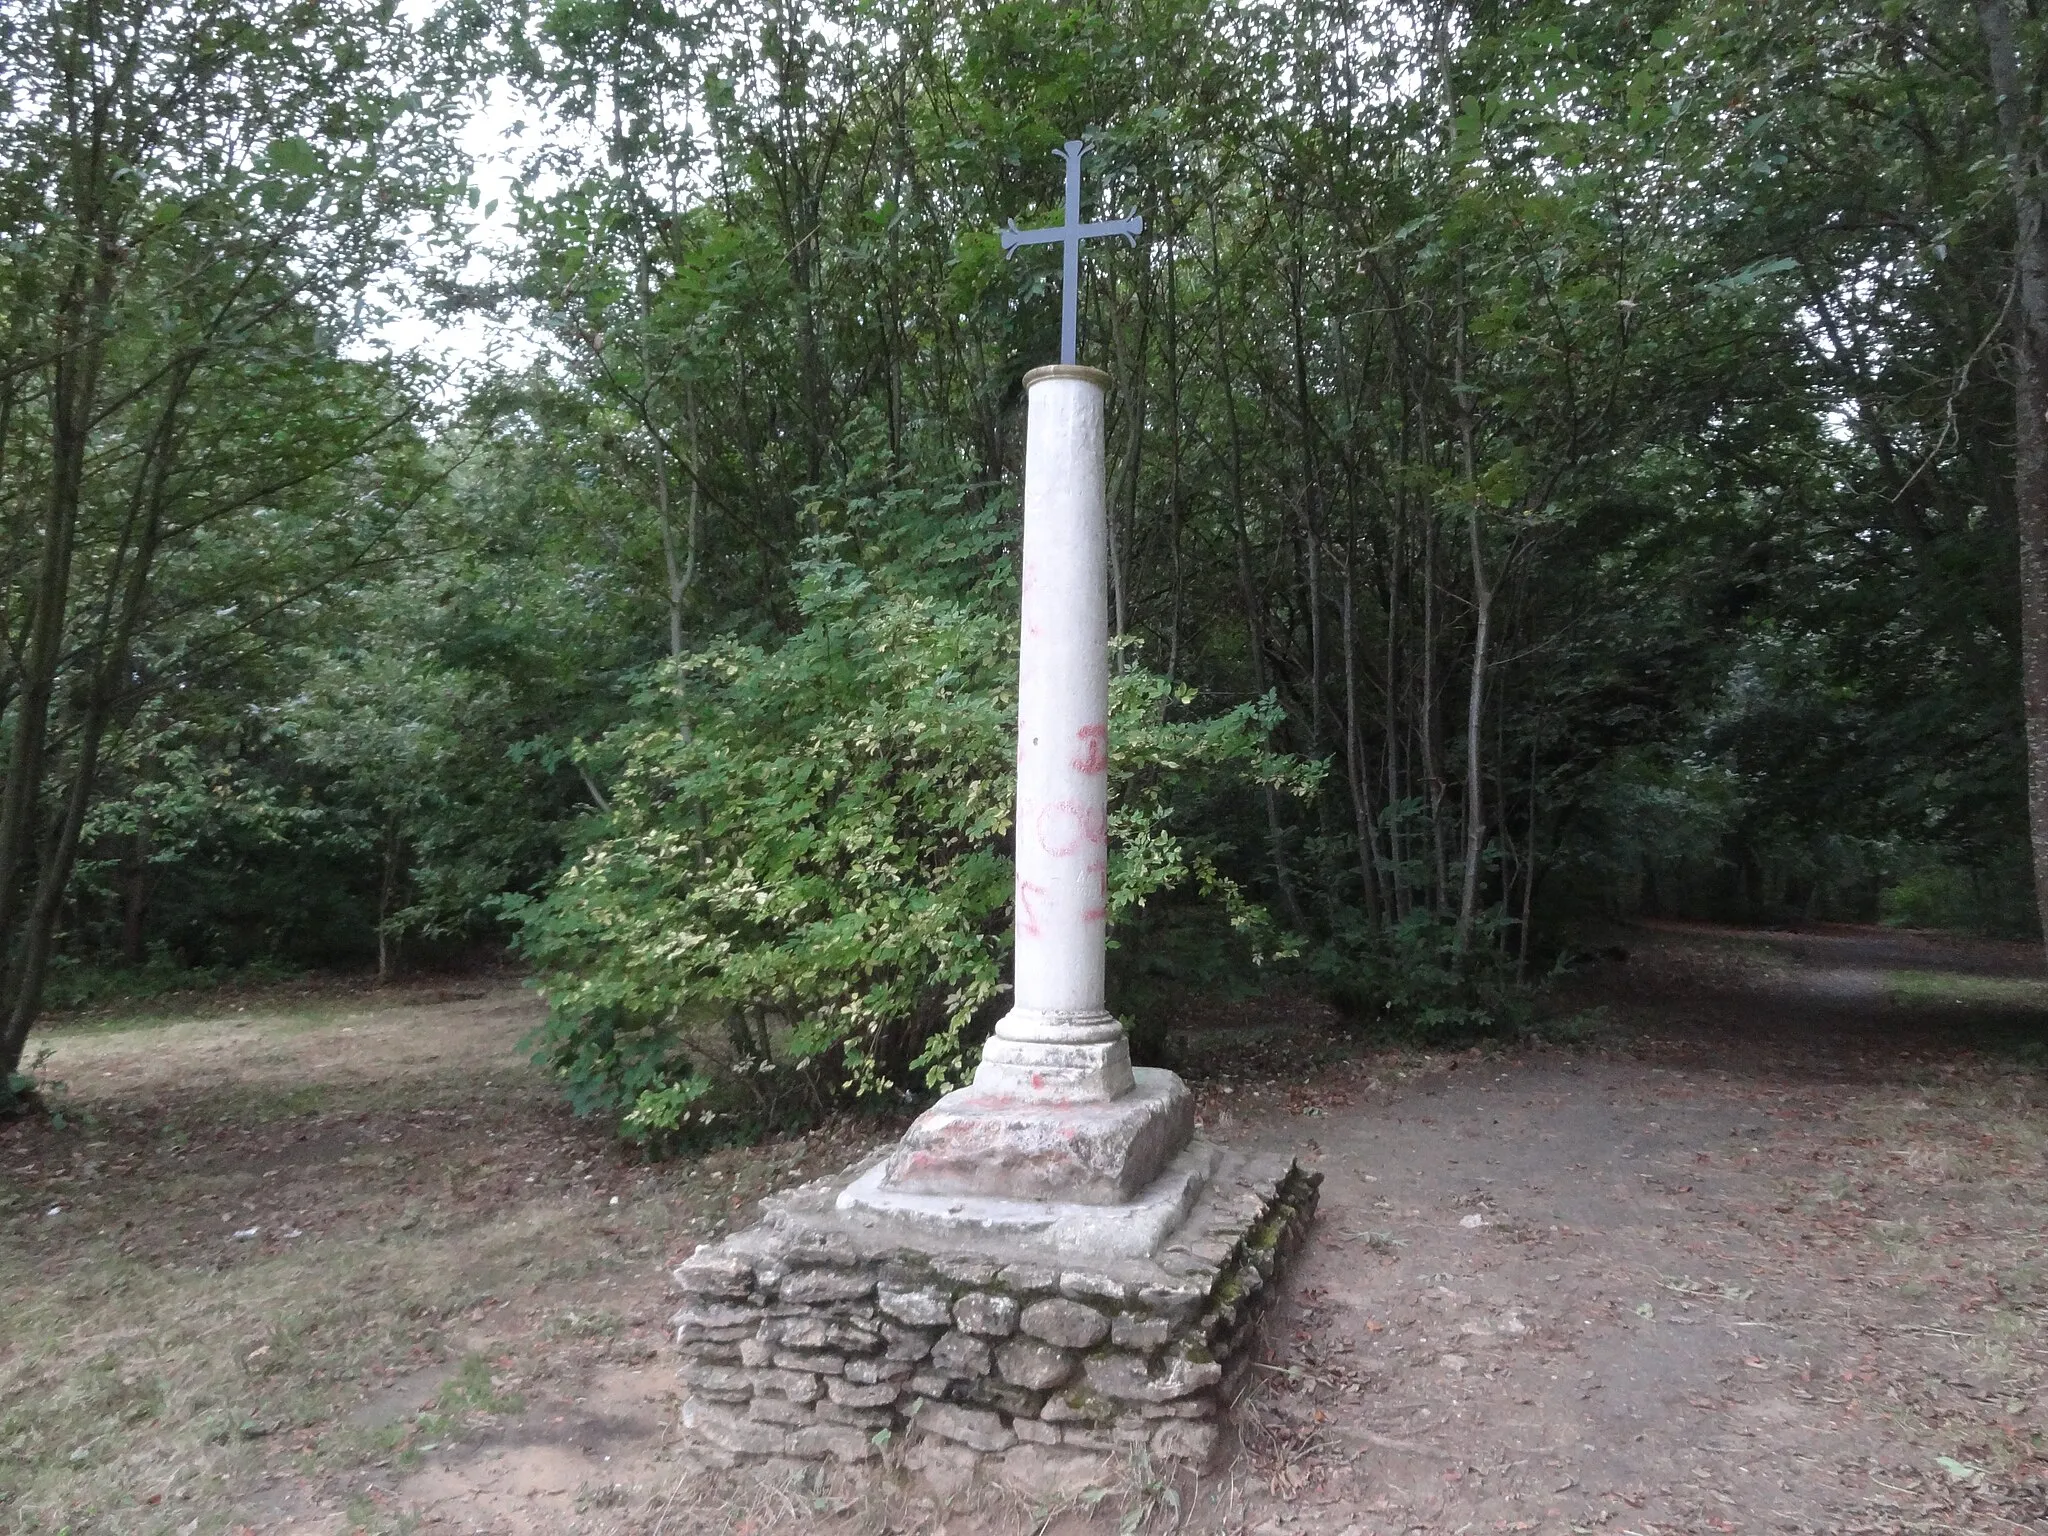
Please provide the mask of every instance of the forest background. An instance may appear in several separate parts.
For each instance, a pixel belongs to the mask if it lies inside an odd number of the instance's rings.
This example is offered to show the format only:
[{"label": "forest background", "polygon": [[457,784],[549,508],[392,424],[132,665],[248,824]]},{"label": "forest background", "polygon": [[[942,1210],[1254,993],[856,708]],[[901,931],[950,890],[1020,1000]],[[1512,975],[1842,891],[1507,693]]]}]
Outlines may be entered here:
[{"label": "forest background", "polygon": [[[1425,1033],[1482,1026],[1596,921],[1639,912],[1765,920],[1857,919],[2037,933],[2029,844],[2022,577],[2032,297],[2048,298],[2036,169],[2047,43],[2032,4],[1429,3],[1088,0],[475,4],[416,14],[387,0],[23,0],[0,27],[0,1083],[30,1092],[33,1026],[47,1009],[231,969],[423,963],[510,939],[549,992],[543,1051],[582,1107],[654,1139],[712,1119],[802,1117],[848,1095],[917,1093],[958,1075],[1002,1001],[1022,374],[1057,345],[1053,264],[999,251],[997,228],[1056,218],[1059,142],[1087,133],[1090,210],[1144,216],[1145,239],[1088,261],[1082,358],[1108,369],[1114,713],[1113,999],[1152,1050],[1175,999],[1195,990],[1310,984],[1377,1026]],[[476,277],[485,199],[458,137],[487,94],[506,120],[518,238]],[[532,340],[518,366],[444,368],[390,343],[393,325],[481,312]]]}]

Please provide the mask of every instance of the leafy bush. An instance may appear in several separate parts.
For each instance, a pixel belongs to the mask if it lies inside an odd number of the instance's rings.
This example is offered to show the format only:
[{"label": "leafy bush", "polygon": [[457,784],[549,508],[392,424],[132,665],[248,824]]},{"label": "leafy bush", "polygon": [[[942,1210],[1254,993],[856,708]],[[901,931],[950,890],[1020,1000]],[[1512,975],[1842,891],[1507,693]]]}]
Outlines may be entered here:
[{"label": "leafy bush", "polygon": [[1460,957],[1454,949],[1455,923],[1419,907],[1391,927],[1375,929],[1356,919],[1342,924],[1306,959],[1309,972],[1318,980],[1326,997],[1352,1027],[1378,1037],[1428,1045],[1519,1029],[1529,1013],[1528,995],[1514,985],[1512,959],[1497,945],[1483,938]]},{"label": "leafy bush", "polygon": [[2038,932],[2027,847],[2022,843],[1964,864],[1940,850],[1909,848],[1900,855],[1892,881],[1881,891],[1880,916],[1886,924],[2013,937],[2034,937]]},{"label": "leafy bush", "polygon": [[[561,1075],[579,1111],[619,1115],[625,1136],[652,1142],[734,1119],[760,1124],[804,1119],[833,1102],[904,1098],[962,1081],[981,1035],[1000,1012],[1009,935],[1016,646],[1004,536],[993,509],[969,510],[965,496],[891,491],[821,507],[796,596],[802,627],[777,645],[724,640],[685,658],[638,701],[635,718],[589,751],[588,767],[608,784],[608,806],[545,898],[507,901],[551,1007],[536,1057]],[[1303,781],[1302,767],[1263,748],[1278,712],[1269,701],[1200,721],[1171,720],[1168,684],[1151,673],[1125,667],[1112,682],[1110,924],[1128,921],[1156,892],[1187,887],[1221,904],[1245,933],[1258,933],[1261,916],[1176,822],[1219,782]]]}]

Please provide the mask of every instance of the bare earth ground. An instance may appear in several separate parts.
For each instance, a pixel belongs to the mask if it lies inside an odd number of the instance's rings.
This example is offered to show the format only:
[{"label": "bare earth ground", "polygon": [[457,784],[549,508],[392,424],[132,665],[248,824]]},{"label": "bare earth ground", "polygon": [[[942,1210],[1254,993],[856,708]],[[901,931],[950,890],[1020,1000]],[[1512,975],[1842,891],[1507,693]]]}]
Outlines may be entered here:
[{"label": "bare earth ground", "polygon": [[1242,1414],[1243,1448],[1206,1482],[1164,1485],[1140,1467],[1107,1495],[1040,1510],[975,1489],[948,1505],[893,1477],[804,1488],[698,1473],[672,1442],[664,1267],[771,1187],[842,1165],[894,1127],[876,1122],[645,1168],[569,1117],[515,1048],[536,1007],[515,985],[247,1000],[224,1016],[52,1030],[46,1072],[67,1082],[68,1124],[0,1127],[0,1529],[25,1532],[410,1531],[683,1533],[704,1530],[1096,1531],[1174,1528],[1272,1533],[2035,1532],[2048,1536],[2048,1084],[2048,987],[2033,949],[1852,929],[1778,935],[1663,927],[1549,996],[1546,1040],[1454,1054],[1348,1050],[1315,1004],[1212,1005],[1186,1018],[1182,1053],[1210,1135],[1296,1151],[1326,1175],[1322,1212]]}]

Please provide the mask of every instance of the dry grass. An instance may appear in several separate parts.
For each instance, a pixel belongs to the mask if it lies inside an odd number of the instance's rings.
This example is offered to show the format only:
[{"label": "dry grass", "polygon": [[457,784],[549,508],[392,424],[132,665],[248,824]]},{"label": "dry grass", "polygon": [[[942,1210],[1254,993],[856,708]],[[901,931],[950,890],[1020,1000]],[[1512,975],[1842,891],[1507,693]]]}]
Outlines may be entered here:
[{"label": "dry grass", "polygon": [[[649,1491],[666,1482],[659,1391],[634,1391],[661,1341],[665,1264],[776,1183],[845,1161],[864,1137],[797,1139],[660,1167],[634,1166],[597,1130],[574,1122],[514,1050],[532,1015],[524,994],[501,987],[488,996],[367,1008],[341,1000],[221,1018],[55,1032],[50,1070],[66,1082],[64,1126],[11,1126],[0,1137],[0,1529],[19,1532],[405,1529],[403,1482],[474,1453],[521,1416],[588,1442],[617,1435],[620,1458],[561,1481],[559,1529],[603,1529],[597,1472],[621,1465]],[[600,1381],[643,1416],[593,1433],[586,1412]]]}]

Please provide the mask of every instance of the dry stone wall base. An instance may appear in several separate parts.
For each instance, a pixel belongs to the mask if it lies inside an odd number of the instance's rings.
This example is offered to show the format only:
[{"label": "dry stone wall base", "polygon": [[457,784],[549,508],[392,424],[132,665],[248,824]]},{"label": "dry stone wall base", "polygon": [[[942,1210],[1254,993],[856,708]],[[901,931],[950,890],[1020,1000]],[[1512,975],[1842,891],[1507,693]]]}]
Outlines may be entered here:
[{"label": "dry stone wall base", "polygon": [[949,1477],[984,1472],[1028,1489],[1046,1492],[1108,1477],[1129,1457],[1204,1465],[1215,1456],[1226,1411],[1254,1360],[1258,1319],[1314,1215],[1320,1179],[1287,1159],[1224,1155],[1215,1180],[1183,1224],[1151,1258],[1084,1261],[973,1239],[947,1249],[868,1213],[837,1211],[835,1197],[866,1165],[764,1202],[762,1223],[697,1251],[673,1273],[683,1301],[673,1320],[684,1390],[682,1425],[706,1457],[724,1464],[767,1459],[866,1462],[894,1443],[912,1447],[905,1464]]}]

